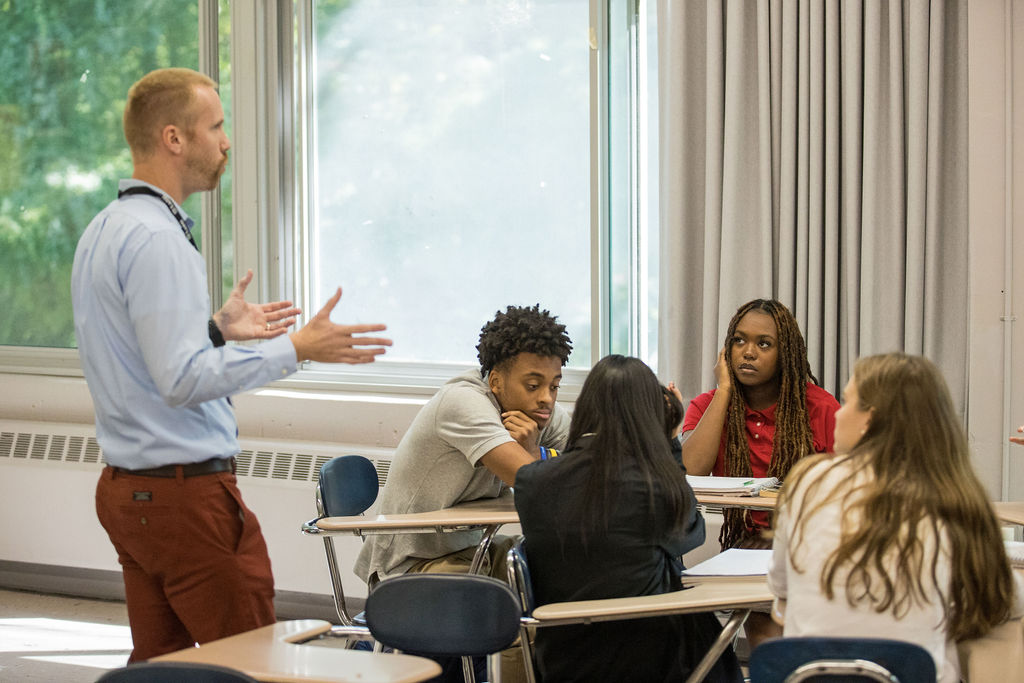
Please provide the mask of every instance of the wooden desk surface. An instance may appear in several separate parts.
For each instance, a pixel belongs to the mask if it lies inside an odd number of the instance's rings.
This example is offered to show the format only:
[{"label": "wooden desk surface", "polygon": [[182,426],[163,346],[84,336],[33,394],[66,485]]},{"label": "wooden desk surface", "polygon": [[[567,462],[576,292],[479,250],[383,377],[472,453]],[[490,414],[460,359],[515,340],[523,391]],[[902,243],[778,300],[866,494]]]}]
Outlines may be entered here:
[{"label": "wooden desk surface", "polygon": [[697,584],[692,587],[670,593],[646,596],[554,603],[534,608],[533,616],[542,626],[557,623],[586,623],[593,621],[621,620],[630,618],[712,611],[726,609],[769,609],[774,597],[767,587],[766,580],[743,579],[734,581],[724,580]]},{"label": "wooden desk surface", "polygon": [[364,534],[373,533],[404,533],[450,531],[455,529],[519,523],[519,519],[511,497],[504,496],[500,498],[474,501],[435,511],[403,514],[381,514],[374,517],[363,516],[327,517],[316,521],[316,527],[323,532]]},{"label": "wooden desk surface", "polygon": [[998,517],[1002,521],[1020,525],[1024,525],[1024,501],[1010,501],[1006,502],[994,502],[993,506]]},{"label": "wooden desk surface", "polygon": [[[495,525],[516,524],[520,521],[511,496],[504,496],[500,498],[478,500],[435,511],[401,514],[379,514],[373,517],[365,516],[328,517],[315,521],[315,530],[328,533],[364,535],[388,533],[432,533]],[[775,497],[739,496],[697,495],[698,502],[705,505],[721,507],[742,507],[754,509],[774,509],[776,502]]]},{"label": "wooden desk surface", "polygon": [[440,674],[441,668],[433,661],[416,656],[375,653],[299,643],[329,631],[330,623],[320,620],[296,620],[278,622],[269,626],[154,658],[153,661],[178,661],[214,664],[238,669],[260,681],[282,683],[411,683],[427,680]]}]

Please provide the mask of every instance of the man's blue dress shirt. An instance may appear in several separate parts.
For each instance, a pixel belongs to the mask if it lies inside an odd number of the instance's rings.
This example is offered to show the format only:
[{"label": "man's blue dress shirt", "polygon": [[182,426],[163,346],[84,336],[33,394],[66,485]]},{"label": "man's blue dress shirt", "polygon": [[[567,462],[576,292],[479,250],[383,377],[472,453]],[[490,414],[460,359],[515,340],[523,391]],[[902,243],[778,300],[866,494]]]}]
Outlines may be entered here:
[{"label": "man's blue dress shirt", "polygon": [[[297,368],[295,350],[287,334],[255,346],[226,345],[215,349],[209,338],[207,323],[211,315],[204,259],[184,236],[181,227],[160,198],[148,195],[129,195],[112,202],[93,219],[78,242],[72,270],[72,297],[76,336],[84,374],[93,399],[98,440],[108,464],[132,470],[234,456],[239,450],[235,417],[226,397],[292,374]],[[120,189],[148,184],[135,180],[121,180]],[[182,211],[190,228],[194,222]]]}]

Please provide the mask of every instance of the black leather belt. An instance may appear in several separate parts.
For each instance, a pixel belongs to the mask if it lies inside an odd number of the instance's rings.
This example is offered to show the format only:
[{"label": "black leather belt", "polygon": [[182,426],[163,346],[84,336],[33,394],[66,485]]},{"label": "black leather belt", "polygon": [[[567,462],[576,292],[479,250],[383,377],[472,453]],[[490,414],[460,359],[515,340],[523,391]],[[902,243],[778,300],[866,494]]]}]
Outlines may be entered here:
[{"label": "black leather belt", "polygon": [[115,467],[114,470],[123,474],[138,476],[168,478],[175,478],[180,467],[184,477],[190,477],[230,471],[235,472],[235,457],[229,458],[217,458],[195,463],[179,465],[169,465],[153,468],[137,470]]}]

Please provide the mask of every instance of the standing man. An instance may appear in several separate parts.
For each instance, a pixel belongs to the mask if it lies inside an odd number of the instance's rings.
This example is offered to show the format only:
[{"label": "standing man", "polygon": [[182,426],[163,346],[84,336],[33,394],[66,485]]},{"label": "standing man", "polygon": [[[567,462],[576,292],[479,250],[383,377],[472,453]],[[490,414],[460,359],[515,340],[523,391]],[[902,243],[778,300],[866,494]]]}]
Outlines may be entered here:
[{"label": "standing man", "polygon": [[[272,573],[266,545],[254,514],[243,503],[233,472],[238,445],[236,424],[228,396],[294,373],[300,361],[371,363],[391,341],[357,334],[385,330],[385,325],[336,325],[328,317],[341,296],[340,288],[304,328],[286,335],[298,311],[288,302],[254,305],[243,300],[252,270],[236,285],[223,308],[211,317],[204,262],[189,232],[194,222],[180,208],[190,194],[215,189],[227,162],[228,141],[220,100],[212,80],[190,69],[162,69],[149,73],[129,89],[123,124],[134,167],[133,178],[120,181],[119,197],[96,216],[79,240],[72,271],[72,300],[80,357],[95,408],[97,436],[107,463],[96,489],[97,514],[119,555],[134,648],[128,661],[139,661],[274,622]],[[268,339],[259,346],[224,346],[225,340]]]},{"label": "standing man", "polygon": [[[385,514],[425,512],[476,499],[493,498],[508,492],[520,467],[565,446],[569,428],[569,415],[556,401],[563,368],[572,349],[564,326],[540,307],[508,307],[482,328],[477,348],[480,366],[449,380],[420,411],[397,447],[380,500],[380,511]],[[436,534],[369,535],[353,570],[372,587],[378,580],[409,572],[467,572],[483,532],[478,530]],[[505,580],[502,561],[511,542],[492,542],[489,553],[489,573]]]}]

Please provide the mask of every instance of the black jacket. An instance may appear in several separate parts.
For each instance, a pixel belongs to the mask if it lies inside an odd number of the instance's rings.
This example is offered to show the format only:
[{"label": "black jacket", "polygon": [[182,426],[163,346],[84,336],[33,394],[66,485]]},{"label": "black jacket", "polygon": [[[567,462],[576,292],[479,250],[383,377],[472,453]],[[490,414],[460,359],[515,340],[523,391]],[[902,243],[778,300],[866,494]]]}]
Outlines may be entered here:
[{"label": "black jacket", "polygon": [[[588,438],[556,458],[523,466],[515,480],[515,501],[526,541],[525,547],[537,604],[566,601],[658,594],[680,589],[680,555],[704,543],[705,527],[691,490],[686,520],[676,526],[670,524],[664,495],[655,487],[653,499],[640,468],[627,466],[615,484],[607,531],[589,532],[584,546],[580,531],[586,485],[593,459]],[[696,614],[538,629],[536,641],[538,667],[545,683],[568,681],[676,681],[684,679],[722,629],[713,614]],[[742,681],[735,656],[729,649],[707,680]]]}]

